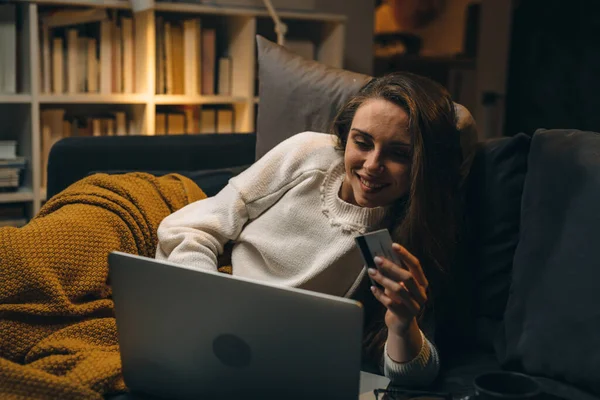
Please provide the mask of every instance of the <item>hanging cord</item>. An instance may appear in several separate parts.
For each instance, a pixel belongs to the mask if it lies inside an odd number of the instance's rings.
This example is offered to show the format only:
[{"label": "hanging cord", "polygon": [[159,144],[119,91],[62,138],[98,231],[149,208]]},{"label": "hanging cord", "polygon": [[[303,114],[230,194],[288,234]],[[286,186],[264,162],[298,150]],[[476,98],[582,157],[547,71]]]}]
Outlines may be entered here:
[{"label": "hanging cord", "polygon": [[285,36],[287,32],[287,25],[281,21],[274,8],[270,0],[263,0],[264,3],[270,15],[274,22],[275,26],[275,31],[277,35],[277,44],[284,46],[285,42]]}]

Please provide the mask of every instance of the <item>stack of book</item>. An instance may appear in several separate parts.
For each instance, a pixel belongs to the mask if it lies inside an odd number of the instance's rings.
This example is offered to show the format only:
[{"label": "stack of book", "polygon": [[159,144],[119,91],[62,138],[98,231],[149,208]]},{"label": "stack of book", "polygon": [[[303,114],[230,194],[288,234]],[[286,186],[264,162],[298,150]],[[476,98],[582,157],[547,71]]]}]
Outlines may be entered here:
[{"label": "stack of book", "polygon": [[157,109],[155,121],[155,135],[197,134],[230,133],[235,133],[235,116],[234,109],[229,106],[196,106],[168,107],[162,106]]},{"label": "stack of book", "polygon": [[136,77],[136,51],[144,46],[136,41],[136,31],[144,32],[143,21],[138,21],[133,17],[112,10],[108,11],[102,8],[83,10],[56,10],[42,14],[40,32],[41,88],[42,93],[135,93],[138,89],[135,80],[143,77]]},{"label": "stack of book", "polygon": [[232,61],[230,57],[223,57],[217,58],[217,32],[215,28],[203,26],[201,20],[197,18],[182,20],[166,19],[160,16],[156,18],[156,94],[175,94],[192,96],[197,95],[231,95]]},{"label": "stack of book", "polygon": [[20,175],[25,166],[25,159],[22,157],[17,157],[16,152],[17,142],[11,140],[9,141],[0,141],[0,191],[14,191],[18,189],[20,182]]}]

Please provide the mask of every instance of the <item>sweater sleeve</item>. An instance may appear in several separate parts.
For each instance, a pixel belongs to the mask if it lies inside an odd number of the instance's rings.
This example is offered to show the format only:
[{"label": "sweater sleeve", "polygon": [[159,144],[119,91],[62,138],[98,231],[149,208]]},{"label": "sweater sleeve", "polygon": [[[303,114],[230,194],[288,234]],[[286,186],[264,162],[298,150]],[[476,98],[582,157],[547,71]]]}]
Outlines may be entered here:
[{"label": "sweater sleeve", "polygon": [[439,372],[440,364],[439,356],[436,348],[426,337],[421,330],[422,344],[419,354],[412,360],[405,363],[398,363],[391,359],[387,352],[387,341],[384,348],[383,363],[384,375],[390,379],[393,385],[408,386],[425,386],[431,384],[436,378]]},{"label": "sweater sleeve", "polygon": [[246,223],[256,218],[278,201],[285,192],[296,185],[306,171],[313,170],[319,163],[312,154],[319,154],[318,148],[332,147],[330,135],[307,132],[293,136],[281,143],[239,175],[231,179],[226,187],[215,196],[192,203],[168,216],[162,221],[158,229],[158,242],[156,258],[194,267],[216,270],[218,255],[222,254],[224,246],[228,241],[237,239]]},{"label": "sweater sleeve", "polygon": [[245,205],[241,197],[231,185],[228,185],[215,196],[192,203],[168,216],[161,223],[157,231],[158,243],[155,258],[202,269],[217,270],[217,256],[223,253],[223,249],[226,242],[235,239],[239,234],[248,217]]}]

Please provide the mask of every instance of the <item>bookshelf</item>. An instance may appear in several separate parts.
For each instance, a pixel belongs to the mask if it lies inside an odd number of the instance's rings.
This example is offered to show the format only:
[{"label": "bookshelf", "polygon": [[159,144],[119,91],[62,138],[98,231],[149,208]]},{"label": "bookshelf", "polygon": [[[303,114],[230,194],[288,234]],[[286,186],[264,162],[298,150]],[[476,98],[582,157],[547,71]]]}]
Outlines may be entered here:
[{"label": "bookshelf", "polygon": [[[0,208],[17,205],[25,210],[27,219],[33,217],[46,199],[44,164],[49,150],[47,121],[54,115],[74,117],[66,131],[87,134],[91,131],[78,130],[77,122],[80,115],[125,115],[127,129],[124,134],[149,135],[164,134],[156,129],[170,110],[208,109],[225,110],[232,113],[232,132],[254,132],[256,108],[258,103],[256,33],[275,41],[273,24],[266,9],[189,3],[156,2],[153,9],[135,13],[131,10],[129,1],[119,0],[13,0],[8,3],[14,6],[15,52],[15,88],[6,90],[0,83],[0,118],[5,121],[0,129],[0,140],[17,140],[17,155],[26,158],[26,166],[22,173],[22,183],[17,191],[0,192]],[[189,20],[199,21],[198,32],[211,28],[215,31],[214,93],[204,93],[200,81],[198,91],[165,92],[159,72],[164,70],[157,57],[162,50],[162,24],[169,22],[174,28]],[[112,66],[111,77],[120,76],[120,83],[103,87],[101,33],[97,37],[98,42],[90,52],[98,55],[97,87],[91,92],[89,57],[87,63],[88,79],[76,84],[70,72],[55,76],[56,65],[75,66],[69,58],[69,28],[78,30],[76,37],[91,42],[94,37],[81,27],[95,22],[55,25],[46,18],[64,11],[85,12],[91,14],[106,13],[120,30],[116,37],[123,38],[119,48],[126,49],[124,18],[133,21],[129,32],[135,43],[127,53],[119,49],[118,57],[119,73]],[[302,11],[278,11],[279,16],[290,28],[287,38],[309,41],[314,45],[314,59],[335,67],[342,67],[346,16]],[[229,76],[226,93],[219,93],[219,58],[229,58]],[[47,58],[53,48],[63,49],[63,57]],[[134,60],[134,68],[126,69],[125,53]],[[182,73],[182,66],[175,65],[174,75]],[[57,89],[52,85],[60,79],[64,80]],[[63,41],[60,45],[53,42],[58,37]],[[101,134],[116,134],[102,130]],[[79,40],[81,47],[87,42]],[[203,43],[199,35],[197,43]],[[201,72],[197,80],[203,80]],[[60,59],[61,64],[52,64]],[[97,23],[101,32],[101,22]]]}]

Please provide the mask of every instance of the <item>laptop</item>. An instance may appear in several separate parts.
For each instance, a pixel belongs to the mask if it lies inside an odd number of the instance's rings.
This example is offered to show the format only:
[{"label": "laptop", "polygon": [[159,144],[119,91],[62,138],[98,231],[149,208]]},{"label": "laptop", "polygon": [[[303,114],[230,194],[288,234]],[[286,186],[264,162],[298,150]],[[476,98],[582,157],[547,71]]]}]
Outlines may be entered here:
[{"label": "laptop", "polygon": [[113,251],[109,256],[109,269],[125,384],[134,392],[172,399],[236,399],[240,398],[283,399],[357,399],[359,395],[359,380],[365,380],[360,371],[363,310],[359,302],[299,289],[276,286],[253,280],[209,271],[202,271],[176,264]]}]

